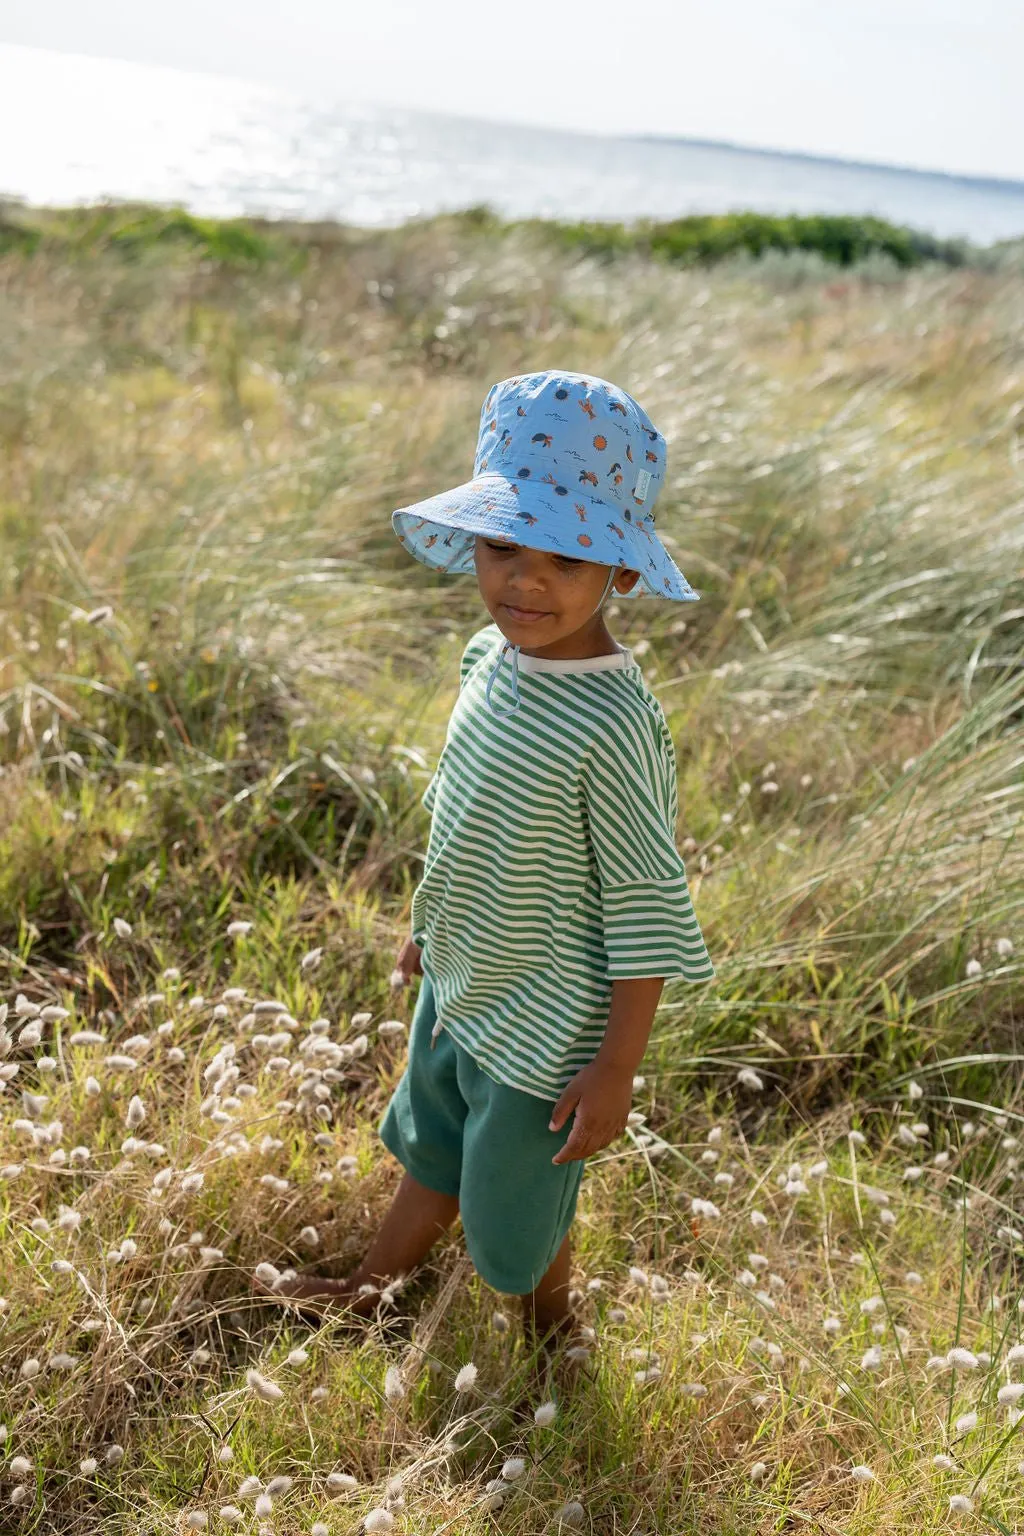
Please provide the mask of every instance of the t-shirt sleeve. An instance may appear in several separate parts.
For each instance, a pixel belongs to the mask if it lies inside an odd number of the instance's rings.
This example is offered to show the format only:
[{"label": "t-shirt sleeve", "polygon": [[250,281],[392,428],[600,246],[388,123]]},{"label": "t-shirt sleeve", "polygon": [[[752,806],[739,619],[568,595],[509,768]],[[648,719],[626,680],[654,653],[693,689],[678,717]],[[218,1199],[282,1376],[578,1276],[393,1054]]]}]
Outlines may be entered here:
[{"label": "t-shirt sleeve", "polygon": [[666,723],[653,710],[610,721],[587,755],[583,786],[589,843],[599,876],[608,977],[612,979],[681,976],[692,983],[710,979],[715,973],[692,905],[683,860],[676,847],[677,775],[674,747]]}]

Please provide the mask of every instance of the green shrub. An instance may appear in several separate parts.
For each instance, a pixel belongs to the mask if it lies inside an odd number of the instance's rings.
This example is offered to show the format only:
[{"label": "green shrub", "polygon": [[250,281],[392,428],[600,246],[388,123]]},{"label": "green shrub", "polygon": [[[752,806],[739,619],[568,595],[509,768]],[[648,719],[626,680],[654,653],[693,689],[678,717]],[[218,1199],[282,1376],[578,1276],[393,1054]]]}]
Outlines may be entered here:
[{"label": "green shrub", "polygon": [[845,267],[876,253],[888,255],[904,268],[930,260],[949,265],[962,265],[969,259],[970,248],[966,242],[940,239],[928,233],[899,226],[871,216],[810,215],[775,215],[752,212],[732,212],[725,214],[692,215],[665,222],[639,219],[634,225],[585,221],[569,223],[526,221],[549,232],[555,242],[603,257],[635,250],[678,264],[715,263],[742,250],[758,255],[770,250],[819,252],[828,262]]}]

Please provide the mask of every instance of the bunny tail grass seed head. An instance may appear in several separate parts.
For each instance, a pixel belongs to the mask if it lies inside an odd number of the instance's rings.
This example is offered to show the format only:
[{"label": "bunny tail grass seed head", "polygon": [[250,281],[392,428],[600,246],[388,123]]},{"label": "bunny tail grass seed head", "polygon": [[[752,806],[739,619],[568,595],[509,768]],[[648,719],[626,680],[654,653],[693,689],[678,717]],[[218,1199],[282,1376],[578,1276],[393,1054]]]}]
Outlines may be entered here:
[{"label": "bunny tail grass seed head", "polygon": [[379,1507],[369,1511],[364,1520],[364,1529],[369,1536],[380,1536],[380,1533],[387,1533],[393,1531],[395,1523],[394,1516],[386,1509]]},{"label": "bunny tail grass seed head", "polygon": [[393,1404],[402,1400],[406,1395],[406,1389],[400,1368],[396,1365],[390,1365],[386,1371],[384,1381],[384,1392],[386,1400]]},{"label": "bunny tail grass seed head", "polygon": [[556,1522],[559,1527],[563,1526],[573,1528],[581,1526],[585,1518],[585,1510],[583,1504],[575,1500],[569,1500],[561,1506],[556,1515]]},{"label": "bunny tail grass seed head", "polygon": [[282,1401],[285,1395],[282,1389],[275,1383],[253,1368],[246,1371],[246,1382],[251,1392],[262,1401],[270,1403],[278,1403]]}]

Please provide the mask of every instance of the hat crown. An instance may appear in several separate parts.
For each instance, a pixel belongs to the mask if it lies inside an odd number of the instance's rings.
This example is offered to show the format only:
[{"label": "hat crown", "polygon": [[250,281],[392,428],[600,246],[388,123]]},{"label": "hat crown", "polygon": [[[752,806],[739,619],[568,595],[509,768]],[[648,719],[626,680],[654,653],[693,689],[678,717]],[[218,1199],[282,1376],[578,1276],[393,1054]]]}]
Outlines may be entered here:
[{"label": "hat crown", "polygon": [[645,412],[629,394],[603,378],[566,371],[547,371],[511,377],[491,386],[481,410],[474,474],[499,474],[512,481],[532,481],[545,484],[554,494],[587,505],[598,502],[618,504],[626,521],[653,520],[653,505],[664,481],[667,443]]}]

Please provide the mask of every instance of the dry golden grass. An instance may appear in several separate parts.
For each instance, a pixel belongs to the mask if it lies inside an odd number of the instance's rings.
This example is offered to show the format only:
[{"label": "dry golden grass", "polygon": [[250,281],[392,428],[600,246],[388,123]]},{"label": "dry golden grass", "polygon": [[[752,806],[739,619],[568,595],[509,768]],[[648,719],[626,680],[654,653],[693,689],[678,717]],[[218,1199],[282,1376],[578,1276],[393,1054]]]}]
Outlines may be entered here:
[{"label": "dry golden grass", "polygon": [[[1011,270],[831,268],[803,257],[680,272],[627,256],[608,266],[555,253],[536,236],[441,219],[389,232],[293,232],[267,266],[236,270],[173,247],[7,256],[0,261],[0,950],[6,1008],[0,1063],[0,1420],[4,1426],[0,1530],[141,1534],[219,1526],[224,1506],[266,1533],[366,1530],[636,1533],[1015,1531],[1021,1518],[1016,1392],[1022,1373],[1019,1182],[1021,952],[1023,278]],[[685,612],[638,602],[612,616],[662,700],[678,746],[682,846],[719,978],[708,990],[667,989],[628,1135],[588,1169],[577,1229],[579,1308],[594,1335],[583,1381],[543,1427],[511,1411],[544,1398],[509,1305],[472,1277],[455,1236],[365,1331],[307,1326],[251,1292],[255,1265],[350,1267],[397,1177],[374,1131],[397,1073],[413,1000],[387,988],[427,832],[418,800],[439,749],[463,643],[484,620],[472,580],[444,581],[409,563],[390,530],[390,509],[466,476],[486,385],[518,370],[559,364],[610,376],[640,397],[670,441],[670,475],[657,523],[705,599]],[[242,1479],[291,1478],[265,1514]],[[272,1402],[246,1384],[254,1368],[283,1390]],[[454,1388],[468,1361],[479,1369],[471,1392]]]}]

